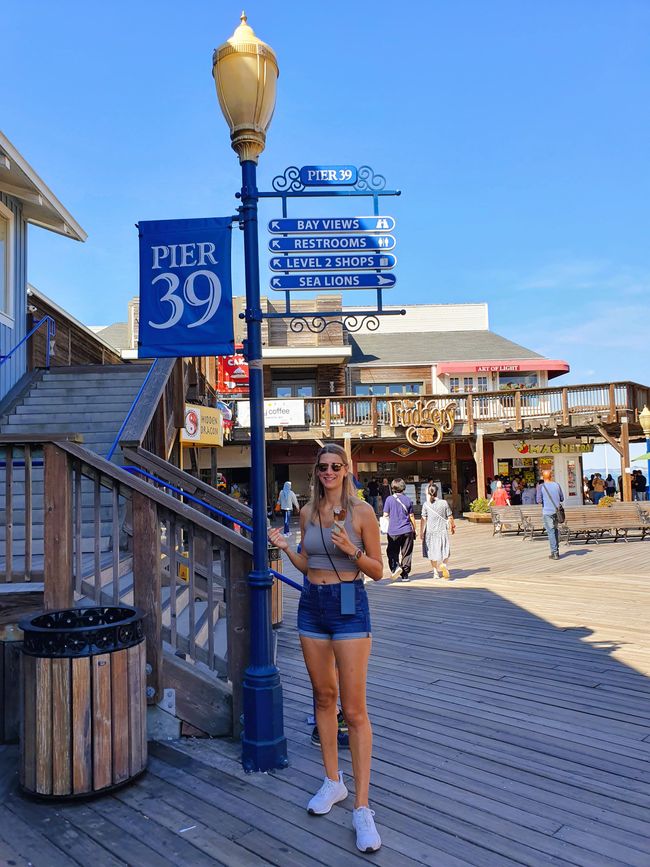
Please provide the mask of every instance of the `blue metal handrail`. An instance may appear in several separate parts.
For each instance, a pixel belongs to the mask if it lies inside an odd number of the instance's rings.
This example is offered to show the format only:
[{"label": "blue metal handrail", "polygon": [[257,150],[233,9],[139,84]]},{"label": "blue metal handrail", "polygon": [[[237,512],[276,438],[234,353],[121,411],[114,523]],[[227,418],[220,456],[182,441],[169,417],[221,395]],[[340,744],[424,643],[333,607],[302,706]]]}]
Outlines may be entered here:
[{"label": "blue metal handrail", "polygon": [[[221,510],[198,498],[138,467],[134,466],[124,466],[123,469],[133,474],[137,473],[154,482],[180,495],[184,498],[233,523],[241,527],[247,531],[252,533],[252,527],[237,519],[229,515]],[[286,576],[270,568],[271,574],[278,578],[278,579],[302,592],[302,586]]]},{"label": "blue metal handrail", "polygon": [[137,394],[134,399],[130,408],[112,444],[106,456],[106,460],[111,460],[118,445],[123,432],[134,411],[137,404],[159,360],[157,357],[148,372]]},{"label": "blue metal handrail", "polygon": [[10,359],[15,352],[25,343],[29,340],[36,331],[45,323],[47,324],[46,355],[46,363],[45,367],[49,370],[50,364],[50,351],[51,341],[56,333],[56,323],[54,319],[48,315],[46,315],[36,323],[29,333],[22,338],[17,345],[13,347],[10,352],[5,355],[0,355],[0,366]]}]

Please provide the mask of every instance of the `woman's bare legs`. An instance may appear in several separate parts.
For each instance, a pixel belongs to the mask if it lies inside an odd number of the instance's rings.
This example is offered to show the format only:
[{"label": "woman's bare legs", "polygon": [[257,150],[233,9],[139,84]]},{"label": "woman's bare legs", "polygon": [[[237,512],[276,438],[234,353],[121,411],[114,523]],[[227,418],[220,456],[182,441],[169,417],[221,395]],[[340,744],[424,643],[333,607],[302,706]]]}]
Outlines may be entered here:
[{"label": "woman's bare legs", "polygon": [[314,697],[316,722],[321,744],[321,748],[326,775],[332,780],[338,780],[338,753],[337,734],[338,730],[337,715],[338,709],[337,705],[338,689],[333,642],[329,640],[315,639],[301,636],[300,640],[307,669],[311,680]]},{"label": "woman's bare legs", "polygon": [[[350,747],[355,785],[355,808],[368,805],[372,742],[372,732],[366,706],[366,685],[368,661],[373,640],[369,638],[334,640],[332,644],[339,673],[339,685],[343,714],[348,726]],[[336,727],[334,727],[334,744],[336,744]]]}]

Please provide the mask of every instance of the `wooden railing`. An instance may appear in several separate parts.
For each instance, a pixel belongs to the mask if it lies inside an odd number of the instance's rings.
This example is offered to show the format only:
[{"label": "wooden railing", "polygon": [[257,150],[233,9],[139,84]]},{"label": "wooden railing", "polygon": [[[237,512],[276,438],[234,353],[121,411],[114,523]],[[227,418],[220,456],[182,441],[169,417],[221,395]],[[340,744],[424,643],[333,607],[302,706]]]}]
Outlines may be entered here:
[{"label": "wooden railing", "polygon": [[179,431],[184,425],[184,400],[185,394],[182,359],[159,359],[156,366],[120,438],[121,448],[143,446],[149,451],[168,459],[177,441]]},{"label": "wooden railing", "polygon": [[[185,658],[190,665],[200,663],[229,682],[232,699],[232,727],[236,734],[242,709],[241,687],[248,656],[248,576],[252,561],[252,542],[242,534],[200,512],[162,490],[69,441],[46,441],[39,443],[18,441],[2,444],[5,451],[5,544],[0,566],[3,581],[26,581],[39,577],[43,582],[46,609],[68,608],[83,600],[103,605],[134,604],[145,612],[148,672],[147,687],[151,703],[160,699],[163,686],[163,649]],[[14,496],[10,485],[16,481],[16,463],[23,464],[24,494]],[[24,527],[25,547],[17,557],[15,527]],[[34,529],[40,524],[40,545],[35,548]]]},{"label": "wooden railing", "polygon": [[571,423],[571,416],[582,415],[599,416],[598,422],[616,422],[622,414],[631,413],[629,421],[635,423],[639,413],[650,399],[650,388],[635,383],[621,382],[615,383],[562,386],[524,390],[405,396],[342,396],[304,399],[306,429],[317,428],[330,435],[335,428],[369,427],[372,435],[377,435],[381,426],[390,424],[390,402],[406,398],[418,399],[430,403],[435,408],[442,409],[452,402],[456,408],[456,422],[464,425],[473,433],[477,424],[495,422],[510,424],[514,430],[522,430],[530,420],[543,420],[551,425],[560,424],[567,426]]}]

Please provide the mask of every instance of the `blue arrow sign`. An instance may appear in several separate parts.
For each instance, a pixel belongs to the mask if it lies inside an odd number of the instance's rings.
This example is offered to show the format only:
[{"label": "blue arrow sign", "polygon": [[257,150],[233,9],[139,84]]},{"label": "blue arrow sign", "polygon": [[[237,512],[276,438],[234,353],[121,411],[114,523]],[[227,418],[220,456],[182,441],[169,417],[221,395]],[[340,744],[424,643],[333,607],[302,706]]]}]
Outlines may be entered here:
[{"label": "blue arrow sign", "polygon": [[365,289],[390,288],[394,286],[396,282],[395,274],[363,273],[343,273],[341,274],[315,274],[276,276],[271,277],[270,284],[271,289],[278,291],[307,291],[321,289]]},{"label": "blue arrow sign", "polygon": [[282,218],[271,220],[268,225],[269,231],[274,234],[315,234],[361,232],[390,232],[394,230],[396,223],[395,218],[391,216],[355,216],[353,217],[321,217],[299,218]]},{"label": "blue arrow sign", "polygon": [[334,270],[357,271],[387,269],[391,269],[395,267],[397,260],[396,255],[389,253],[348,253],[346,254],[325,255],[279,256],[270,259],[270,268],[274,271],[311,271],[318,270],[329,271]]},{"label": "blue arrow sign", "polygon": [[319,251],[353,251],[390,250],[395,247],[396,241],[394,235],[360,234],[354,235],[336,235],[305,237],[292,237],[272,238],[269,243],[270,252]]}]

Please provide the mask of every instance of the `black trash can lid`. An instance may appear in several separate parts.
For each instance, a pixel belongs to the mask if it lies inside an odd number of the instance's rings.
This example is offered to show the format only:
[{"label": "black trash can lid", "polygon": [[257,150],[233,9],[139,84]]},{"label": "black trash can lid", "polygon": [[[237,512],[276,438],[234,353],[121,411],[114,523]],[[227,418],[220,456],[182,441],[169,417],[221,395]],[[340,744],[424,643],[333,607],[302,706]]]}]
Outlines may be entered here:
[{"label": "black trash can lid", "polygon": [[124,649],[139,644],[144,638],[143,620],[145,616],[141,610],[131,606],[90,606],[45,612],[22,620],[20,626],[24,633],[23,652],[29,655],[50,658],[90,656]]}]

